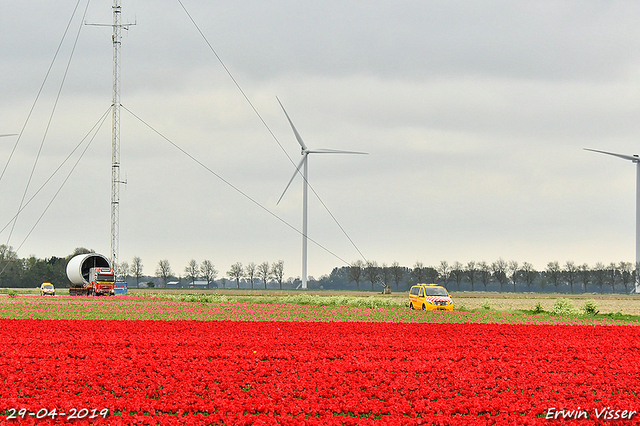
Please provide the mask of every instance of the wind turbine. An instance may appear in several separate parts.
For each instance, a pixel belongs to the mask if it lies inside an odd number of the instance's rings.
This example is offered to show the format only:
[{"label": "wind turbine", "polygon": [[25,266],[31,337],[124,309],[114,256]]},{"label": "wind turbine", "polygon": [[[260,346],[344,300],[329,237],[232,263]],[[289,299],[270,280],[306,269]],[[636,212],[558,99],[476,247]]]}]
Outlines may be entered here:
[{"label": "wind turbine", "polygon": [[307,288],[307,245],[308,241],[307,226],[308,196],[308,154],[368,154],[364,152],[324,149],[317,149],[313,150],[308,148],[302,139],[282,104],[278,98],[277,99],[290,125],[297,140],[301,147],[301,152],[302,158],[297,166],[293,175],[276,204],[279,204],[297,174],[300,173],[300,168],[303,167],[302,175],[303,181],[303,201],[302,256],[302,285],[303,290]]},{"label": "wind turbine", "polygon": [[591,149],[584,148],[585,150],[609,155],[631,161],[636,164],[636,251],[635,268],[636,272],[635,285],[635,293],[640,293],[640,219],[640,157],[637,155],[627,155]]},{"label": "wind turbine", "polygon": [[0,134],[0,138],[1,137],[16,136],[18,134]]}]

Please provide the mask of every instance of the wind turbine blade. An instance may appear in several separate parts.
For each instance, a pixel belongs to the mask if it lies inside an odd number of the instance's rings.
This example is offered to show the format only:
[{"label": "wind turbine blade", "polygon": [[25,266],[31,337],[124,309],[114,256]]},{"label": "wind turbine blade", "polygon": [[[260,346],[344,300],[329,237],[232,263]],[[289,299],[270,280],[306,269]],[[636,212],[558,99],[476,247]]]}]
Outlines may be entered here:
[{"label": "wind turbine blade", "polygon": [[18,134],[1,134],[0,137],[16,136]]},{"label": "wind turbine blade", "polygon": [[606,154],[609,155],[628,160],[636,162],[640,162],[640,158],[636,155],[631,156],[629,155],[620,154],[604,151],[585,148],[583,149],[585,150],[600,153]]},{"label": "wind turbine blade", "polygon": [[328,149],[317,149],[315,150],[309,150],[306,152],[313,153],[324,153],[345,154],[362,154],[367,155],[369,154],[365,152],[353,151],[340,150]]},{"label": "wind turbine blade", "polygon": [[296,138],[303,150],[307,150],[307,148],[301,137],[287,113],[284,107],[280,101],[279,98],[276,97],[277,100],[284,112],[286,117],[288,120]]},{"label": "wind turbine blade", "polygon": [[302,159],[298,165],[294,173],[276,204],[277,205],[278,205],[290,186],[292,182],[298,173],[300,173],[300,169],[307,157],[307,155],[305,152]]}]

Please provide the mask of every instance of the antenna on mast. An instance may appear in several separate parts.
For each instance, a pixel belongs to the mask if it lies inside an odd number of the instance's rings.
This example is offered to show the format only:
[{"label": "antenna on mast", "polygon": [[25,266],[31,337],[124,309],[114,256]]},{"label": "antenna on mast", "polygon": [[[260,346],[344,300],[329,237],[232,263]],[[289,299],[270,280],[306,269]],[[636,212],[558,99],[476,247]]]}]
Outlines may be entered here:
[{"label": "antenna on mast", "polygon": [[121,22],[121,9],[120,0],[113,0],[113,24],[84,24],[95,26],[112,26],[113,30],[112,38],[113,48],[113,85],[112,108],[112,164],[111,168],[112,172],[111,187],[111,228],[110,261],[113,268],[118,264],[119,247],[119,185],[126,182],[120,181],[120,72],[120,61],[121,31],[123,28],[128,30],[129,26],[136,25],[136,22],[123,24]]}]

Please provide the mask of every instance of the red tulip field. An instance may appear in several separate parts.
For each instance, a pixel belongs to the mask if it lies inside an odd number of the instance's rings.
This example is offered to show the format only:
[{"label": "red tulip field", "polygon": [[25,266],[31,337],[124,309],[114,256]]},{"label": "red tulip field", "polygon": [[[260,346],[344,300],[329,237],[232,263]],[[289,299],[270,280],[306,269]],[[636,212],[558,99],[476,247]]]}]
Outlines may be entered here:
[{"label": "red tulip field", "polygon": [[[223,318],[170,320],[52,319],[10,318],[11,303],[28,304],[30,299],[11,301],[0,299],[0,413],[1,424],[133,424],[240,425],[277,424],[306,425],[361,424],[419,425],[444,424],[478,425],[577,424],[636,424],[640,419],[640,328],[626,325],[521,324],[449,321],[457,312],[426,312],[402,310],[402,315],[432,318],[428,321],[373,321],[313,319],[315,307],[306,307],[310,316],[301,320],[232,320]],[[234,310],[255,311],[256,305],[246,304]],[[282,305],[270,308],[286,313],[289,307]],[[93,312],[92,299],[86,299],[87,310]],[[60,302],[58,316],[67,302]]]}]

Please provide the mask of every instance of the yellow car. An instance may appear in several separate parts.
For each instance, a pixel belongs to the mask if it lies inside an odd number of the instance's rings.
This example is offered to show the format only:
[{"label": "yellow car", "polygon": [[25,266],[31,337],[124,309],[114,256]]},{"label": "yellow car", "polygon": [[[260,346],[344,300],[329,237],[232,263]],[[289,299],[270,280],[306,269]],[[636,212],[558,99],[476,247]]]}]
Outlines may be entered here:
[{"label": "yellow car", "polygon": [[445,288],[434,284],[418,284],[411,287],[409,295],[409,305],[410,309],[435,310],[453,310],[453,302],[451,297]]},{"label": "yellow car", "polygon": [[43,282],[40,288],[40,295],[43,296],[48,295],[55,296],[55,290],[54,286],[50,283],[46,282]]}]

